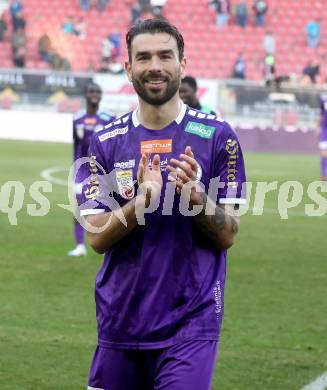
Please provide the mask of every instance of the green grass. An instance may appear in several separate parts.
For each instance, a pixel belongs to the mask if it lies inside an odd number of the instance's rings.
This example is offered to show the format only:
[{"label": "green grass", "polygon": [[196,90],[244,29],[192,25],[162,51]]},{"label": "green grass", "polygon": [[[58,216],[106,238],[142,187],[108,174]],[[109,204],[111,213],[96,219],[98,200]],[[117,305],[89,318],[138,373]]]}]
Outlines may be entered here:
[{"label": "green grass", "polygon": [[[327,217],[302,217],[306,198],[294,209],[300,215],[292,215],[286,220],[281,220],[278,214],[266,213],[262,216],[254,216],[249,213],[242,217],[241,228],[237,243],[229,254],[225,314],[213,389],[225,390],[297,390],[327,370],[327,299],[327,266],[326,245]],[[71,215],[56,204],[67,203],[67,188],[53,184],[53,193],[46,194],[51,203],[50,213],[43,218],[27,216],[26,203],[35,203],[26,192],[23,209],[17,214],[18,226],[11,226],[6,215],[0,212],[0,390],[84,389],[87,382],[89,366],[96,343],[96,329],[93,290],[95,275],[102,259],[91,252],[86,259],[68,259],[65,253],[73,247]],[[71,157],[70,145],[9,141],[0,141],[0,185],[9,180],[21,180],[27,188],[36,180],[41,180],[40,173],[43,169],[54,166],[69,166]],[[258,154],[246,154],[248,177],[250,181],[299,180],[305,188],[319,176],[319,157]],[[265,208],[277,209],[277,191],[267,195]],[[63,178],[63,173],[56,176]]]}]

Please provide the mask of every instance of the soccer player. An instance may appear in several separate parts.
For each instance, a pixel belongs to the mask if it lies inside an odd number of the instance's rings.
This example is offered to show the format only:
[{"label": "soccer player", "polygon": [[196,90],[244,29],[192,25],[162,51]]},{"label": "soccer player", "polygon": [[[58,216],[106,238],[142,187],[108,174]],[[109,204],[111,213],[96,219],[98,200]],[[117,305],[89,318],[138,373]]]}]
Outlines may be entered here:
[{"label": "soccer player", "polygon": [[211,114],[216,115],[216,113],[209,107],[204,105],[198,100],[197,96],[197,92],[198,88],[196,79],[194,77],[190,76],[185,76],[182,80],[179,92],[180,96],[184,103],[188,105],[189,107],[194,108],[200,111]]},{"label": "soccer player", "polygon": [[[87,157],[90,141],[93,133],[103,128],[110,120],[114,119],[114,116],[103,112],[99,112],[99,105],[101,100],[102,92],[100,86],[97,84],[92,82],[87,85],[86,90],[86,110],[75,115],[73,121],[73,155],[74,161],[82,157]],[[76,243],[76,247],[72,250],[68,252],[68,256],[84,256],[87,254],[84,242],[84,228],[74,219],[74,234]],[[77,202],[79,204],[81,200],[82,186],[81,172],[77,172],[74,189],[75,191]]]},{"label": "soccer player", "polygon": [[[121,117],[93,136],[90,148],[90,175],[83,188],[84,202],[80,211],[94,231],[88,233],[90,243],[96,252],[105,254],[103,263],[96,279],[95,293],[98,327],[98,342],[90,372],[88,390],[209,390],[211,386],[224,308],[224,294],[226,267],[226,251],[233,243],[239,227],[239,220],[235,212],[236,206],[246,201],[240,184],[246,181],[242,153],[236,134],[229,125],[212,115],[188,108],[179,98],[179,87],[185,71],[184,41],[177,29],[164,20],[145,20],[131,27],[126,36],[129,59],[125,66],[128,77],[138,94],[139,106],[135,111]],[[144,222],[138,217],[147,207]]]},{"label": "soccer player", "polygon": [[320,140],[319,145],[321,156],[321,180],[323,181],[327,181],[327,93],[323,93],[320,98],[320,120],[318,133]]}]

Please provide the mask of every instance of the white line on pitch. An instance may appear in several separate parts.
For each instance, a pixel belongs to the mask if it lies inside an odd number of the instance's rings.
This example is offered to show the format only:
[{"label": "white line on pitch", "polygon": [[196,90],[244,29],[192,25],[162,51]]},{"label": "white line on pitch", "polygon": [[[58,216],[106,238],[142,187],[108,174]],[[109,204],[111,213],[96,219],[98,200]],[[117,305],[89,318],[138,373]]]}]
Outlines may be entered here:
[{"label": "white line on pitch", "polygon": [[44,170],[40,173],[41,177],[55,184],[66,186],[68,185],[68,180],[65,180],[53,177],[52,175],[55,173],[62,172],[68,172],[68,169],[63,167],[51,167],[49,168]]},{"label": "white line on pitch", "polygon": [[303,388],[301,389],[304,390],[325,390],[327,387],[327,372],[326,372],[317,378],[312,382]]},{"label": "white line on pitch", "polygon": [[[308,217],[304,212],[300,211],[296,211],[288,210],[287,213],[289,216],[296,217]],[[263,210],[263,214],[274,214],[279,215],[279,211],[277,209],[271,208],[264,208]],[[259,211],[256,209],[250,209],[250,211]],[[253,215],[256,216],[261,216],[259,215]]]}]

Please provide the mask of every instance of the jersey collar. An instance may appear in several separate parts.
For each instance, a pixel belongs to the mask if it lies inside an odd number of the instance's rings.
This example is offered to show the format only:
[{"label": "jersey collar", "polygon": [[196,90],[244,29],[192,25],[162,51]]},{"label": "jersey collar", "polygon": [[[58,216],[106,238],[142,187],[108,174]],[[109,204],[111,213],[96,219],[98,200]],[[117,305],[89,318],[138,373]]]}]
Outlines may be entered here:
[{"label": "jersey collar", "polygon": [[[187,107],[184,103],[181,103],[181,107],[180,111],[178,115],[175,119],[174,121],[179,125],[182,121],[185,115]],[[132,113],[132,121],[135,128],[140,125],[140,121],[139,123],[137,112],[138,114],[139,107],[137,107]]]}]

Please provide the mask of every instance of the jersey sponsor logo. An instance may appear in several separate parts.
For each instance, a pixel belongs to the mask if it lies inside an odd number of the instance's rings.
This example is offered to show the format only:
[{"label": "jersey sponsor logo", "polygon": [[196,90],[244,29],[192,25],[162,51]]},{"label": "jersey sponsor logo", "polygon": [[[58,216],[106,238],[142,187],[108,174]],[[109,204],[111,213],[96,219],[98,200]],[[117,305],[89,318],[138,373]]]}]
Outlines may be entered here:
[{"label": "jersey sponsor logo", "polygon": [[163,139],[159,140],[155,140],[143,141],[141,143],[141,154],[146,153],[155,153],[159,154],[164,153],[171,153],[172,151],[172,139]]},{"label": "jersey sponsor logo", "polygon": [[228,139],[226,143],[226,147],[225,148],[229,155],[236,155],[238,151],[238,143],[237,141],[232,139]]},{"label": "jersey sponsor logo", "polygon": [[228,154],[227,169],[227,186],[229,187],[233,187],[233,188],[237,187],[236,176],[237,171],[236,167],[238,156],[238,150],[239,148],[237,140],[233,139],[228,139],[226,143],[226,145],[225,150],[226,150]]},{"label": "jersey sponsor logo", "polygon": [[209,139],[213,137],[213,135],[216,129],[214,126],[210,126],[202,124],[197,122],[189,121],[186,126],[185,131],[199,136],[203,138]]},{"label": "jersey sponsor logo", "polygon": [[99,117],[103,120],[108,121],[114,118],[111,117],[113,116],[108,115],[110,114],[104,113],[100,113]]},{"label": "jersey sponsor logo", "polygon": [[96,200],[100,193],[99,186],[99,181],[97,175],[98,169],[96,165],[96,157],[95,155],[91,155],[90,157],[89,170],[91,174],[90,179],[88,183],[88,187],[84,192],[85,197],[94,201]]},{"label": "jersey sponsor logo", "polygon": [[97,119],[95,118],[85,118],[84,121],[85,124],[90,125],[95,125],[97,123]]},{"label": "jersey sponsor logo", "polygon": [[213,289],[213,291],[215,302],[215,312],[218,319],[219,319],[222,311],[223,302],[222,299],[222,289],[220,280],[218,280],[215,285]]},{"label": "jersey sponsor logo", "polygon": [[135,190],[133,180],[133,170],[129,169],[131,170],[117,170],[116,173],[116,178],[118,186],[119,192],[122,198],[129,200],[133,198],[135,194]]},{"label": "jersey sponsor logo", "polygon": [[123,162],[116,162],[114,163],[114,167],[120,169],[130,169],[135,167],[135,161],[134,159],[132,160],[133,159]]},{"label": "jersey sponsor logo", "polygon": [[126,134],[128,131],[128,126],[122,128],[118,128],[109,132],[103,134],[98,137],[100,141],[101,142],[102,142],[110,138],[113,138],[117,136],[117,135]]},{"label": "jersey sponsor logo", "polygon": [[83,139],[84,135],[84,124],[76,124],[76,132],[77,136],[79,139]]},{"label": "jersey sponsor logo", "polygon": [[[160,169],[161,171],[165,171],[166,169],[167,164],[168,166],[168,159],[166,158],[162,160],[160,160]],[[151,169],[152,167],[152,159],[149,159],[148,165]]]}]

